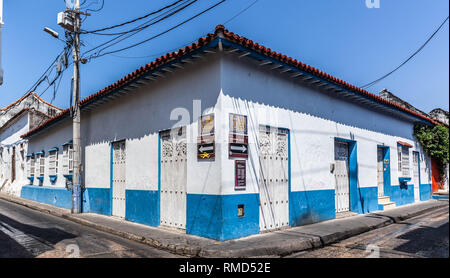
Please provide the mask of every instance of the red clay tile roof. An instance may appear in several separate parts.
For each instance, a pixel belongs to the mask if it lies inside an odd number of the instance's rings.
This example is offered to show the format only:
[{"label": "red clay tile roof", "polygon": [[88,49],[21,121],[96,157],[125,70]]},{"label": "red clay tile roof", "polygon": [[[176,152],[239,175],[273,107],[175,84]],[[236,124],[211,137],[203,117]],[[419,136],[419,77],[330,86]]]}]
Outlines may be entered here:
[{"label": "red clay tile roof", "polygon": [[405,146],[410,148],[414,147],[410,144],[405,142],[399,141],[397,141],[397,143],[403,146]]},{"label": "red clay tile roof", "polygon": [[[385,104],[434,124],[438,124],[434,120],[397,104],[384,99],[378,96],[335,77],[315,68],[296,60],[281,53],[276,52],[251,40],[228,31],[223,25],[217,25],[214,33],[209,33],[204,37],[199,38],[197,42],[180,49],[174,52],[168,53],[158,58],[152,62],[138,69],[112,84],[80,101],[80,108],[106,95],[116,89],[133,81],[139,77],[175,59],[179,58],[204,46],[218,37],[221,33],[225,39],[261,54],[265,56],[273,58],[281,62],[299,69],[334,84],[374,100],[377,102]],[[21,136],[23,138],[27,137],[37,132],[46,126],[56,121],[69,114],[70,109],[66,109],[27,133]]]}]

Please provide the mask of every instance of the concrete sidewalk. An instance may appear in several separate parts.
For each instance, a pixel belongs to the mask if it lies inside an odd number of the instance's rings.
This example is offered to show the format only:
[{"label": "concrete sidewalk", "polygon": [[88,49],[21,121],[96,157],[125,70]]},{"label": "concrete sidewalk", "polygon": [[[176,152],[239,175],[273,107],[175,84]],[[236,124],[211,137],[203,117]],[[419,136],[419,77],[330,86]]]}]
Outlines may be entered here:
[{"label": "concrete sidewalk", "polygon": [[239,239],[222,242],[186,234],[181,231],[158,227],[152,227],[131,222],[113,217],[89,213],[74,215],[68,210],[0,193],[0,198],[12,202],[43,212],[67,219],[74,222],[145,244],[181,255],[196,257],[261,257],[282,256],[313,248],[317,248],[378,228],[402,221],[407,219],[448,205],[448,200],[431,200],[416,204],[412,204],[388,210],[326,221],[298,227],[292,227],[272,232],[255,235]]}]

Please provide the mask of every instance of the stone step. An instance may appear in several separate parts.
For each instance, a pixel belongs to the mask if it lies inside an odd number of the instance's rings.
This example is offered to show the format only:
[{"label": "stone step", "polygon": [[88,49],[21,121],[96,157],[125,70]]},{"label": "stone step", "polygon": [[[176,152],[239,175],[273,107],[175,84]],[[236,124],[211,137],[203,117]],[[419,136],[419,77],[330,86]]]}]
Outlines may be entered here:
[{"label": "stone step", "polygon": [[386,204],[391,203],[390,198],[389,196],[380,196],[382,197],[378,197],[378,204]]},{"label": "stone step", "polygon": [[382,210],[387,210],[393,208],[397,207],[396,206],[395,202],[390,202],[381,204],[378,205],[382,207]]}]

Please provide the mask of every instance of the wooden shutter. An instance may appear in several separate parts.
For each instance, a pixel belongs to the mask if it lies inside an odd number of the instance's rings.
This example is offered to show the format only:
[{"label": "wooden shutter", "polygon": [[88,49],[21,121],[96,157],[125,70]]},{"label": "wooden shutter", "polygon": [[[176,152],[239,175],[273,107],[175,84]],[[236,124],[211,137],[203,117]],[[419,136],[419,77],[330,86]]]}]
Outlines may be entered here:
[{"label": "wooden shutter", "polygon": [[409,169],[409,148],[404,146],[402,146],[402,158],[401,163],[402,175],[406,177],[408,177],[410,176]]}]

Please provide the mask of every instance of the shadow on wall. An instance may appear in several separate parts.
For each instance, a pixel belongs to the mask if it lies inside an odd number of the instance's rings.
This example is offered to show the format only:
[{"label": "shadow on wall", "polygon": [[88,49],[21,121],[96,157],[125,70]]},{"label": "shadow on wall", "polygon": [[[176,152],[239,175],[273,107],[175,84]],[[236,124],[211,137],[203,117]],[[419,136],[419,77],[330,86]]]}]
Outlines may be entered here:
[{"label": "shadow on wall", "polygon": [[75,235],[56,228],[42,228],[21,223],[2,214],[0,214],[0,258],[34,258],[47,251],[54,249],[54,245],[63,240],[75,238]]},{"label": "shadow on wall", "polygon": [[240,60],[225,58],[223,64],[223,92],[231,97],[244,99],[252,102],[297,112],[303,113],[349,126],[355,126],[360,128],[406,138],[413,139],[412,123],[392,117],[386,113],[363,107],[362,103],[357,103],[337,97],[336,95],[307,85],[299,81],[295,81],[291,78],[286,77],[270,70],[265,70],[260,67],[256,67],[250,63],[246,63]]}]

